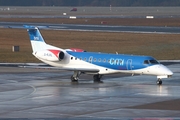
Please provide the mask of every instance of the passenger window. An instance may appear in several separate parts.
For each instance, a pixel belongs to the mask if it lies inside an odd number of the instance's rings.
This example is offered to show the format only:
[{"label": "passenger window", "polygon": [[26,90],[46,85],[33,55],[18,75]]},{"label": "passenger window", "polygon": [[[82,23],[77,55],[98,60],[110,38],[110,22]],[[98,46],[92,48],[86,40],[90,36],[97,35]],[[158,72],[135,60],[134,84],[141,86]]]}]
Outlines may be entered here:
[{"label": "passenger window", "polygon": [[96,58],[94,58],[94,62],[96,62]]},{"label": "passenger window", "polygon": [[104,59],[103,62],[106,62],[106,59]]},{"label": "passenger window", "polygon": [[144,64],[149,64],[149,62],[150,61],[146,60],[145,59]]},{"label": "passenger window", "polygon": [[99,57],[98,62],[101,62],[101,59]]},{"label": "passenger window", "polygon": [[84,58],[84,61],[86,61],[86,58]]},{"label": "passenger window", "polygon": [[92,58],[89,58],[89,62],[92,62]]}]

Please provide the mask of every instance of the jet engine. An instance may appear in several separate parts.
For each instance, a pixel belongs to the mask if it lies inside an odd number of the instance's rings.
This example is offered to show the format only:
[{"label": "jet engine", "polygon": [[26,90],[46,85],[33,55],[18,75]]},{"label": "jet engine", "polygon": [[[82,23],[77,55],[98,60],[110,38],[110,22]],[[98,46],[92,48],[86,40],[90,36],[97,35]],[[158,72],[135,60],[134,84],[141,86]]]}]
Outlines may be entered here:
[{"label": "jet engine", "polygon": [[35,56],[40,59],[44,59],[45,60],[54,62],[63,60],[65,56],[65,53],[63,51],[57,50],[45,50],[43,51],[39,51],[34,53]]}]

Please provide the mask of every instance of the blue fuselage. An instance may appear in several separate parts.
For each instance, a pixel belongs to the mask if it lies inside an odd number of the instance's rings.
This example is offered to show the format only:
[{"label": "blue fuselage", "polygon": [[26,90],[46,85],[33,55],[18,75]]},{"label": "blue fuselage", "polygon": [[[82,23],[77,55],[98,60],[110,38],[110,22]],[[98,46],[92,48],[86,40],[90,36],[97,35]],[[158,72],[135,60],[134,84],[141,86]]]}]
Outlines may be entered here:
[{"label": "blue fuselage", "polygon": [[[79,59],[90,63],[98,66],[105,67],[110,69],[119,70],[135,70],[145,68],[152,65],[156,64],[160,64],[152,57],[148,56],[139,56],[133,55],[115,54],[102,53],[88,52],[75,52],[69,51],[67,52],[75,58],[73,59]],[[150,61],[156,61],[152,63]],[[148,61],[148,63],[144,62],[147,61]]]}]

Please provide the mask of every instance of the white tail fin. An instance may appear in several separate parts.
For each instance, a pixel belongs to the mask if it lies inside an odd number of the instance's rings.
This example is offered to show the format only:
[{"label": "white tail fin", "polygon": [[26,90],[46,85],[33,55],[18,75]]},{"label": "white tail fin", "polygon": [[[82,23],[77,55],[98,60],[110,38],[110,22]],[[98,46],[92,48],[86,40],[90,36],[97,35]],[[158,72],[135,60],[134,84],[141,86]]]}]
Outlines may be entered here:
[{"label": "white tail fin", "polygon": [[47,45],[44,40],[40,32],[37,27],[29,26],[25,26],[23,27],[27,28],[27,30],[29,34],[30,39],[33,52],[39,51],[47,48]]},{"label": "white tail fin", "polygon": [[33,52],[34,53],[38,51],[49,49],[59,50],[61,49],[54,46],[47,44],[45,42],[38,28],[38,27],[24,25],[24,26],[27,30],[29,34],[30,39]]}]

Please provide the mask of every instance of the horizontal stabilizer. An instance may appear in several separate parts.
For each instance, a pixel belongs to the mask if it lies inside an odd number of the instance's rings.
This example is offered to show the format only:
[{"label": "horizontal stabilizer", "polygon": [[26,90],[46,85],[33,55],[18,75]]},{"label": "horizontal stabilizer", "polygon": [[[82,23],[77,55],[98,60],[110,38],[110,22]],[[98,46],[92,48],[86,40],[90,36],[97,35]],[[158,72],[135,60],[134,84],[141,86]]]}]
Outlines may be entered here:
[{"label": "horizontal stabilizer", "polygon": [[48,29],[50,27],[48,26],[32,26],[28,25],[24,25],[22,26],[26,29],[37,29],[35,28],[42,29]]},{"label": "horizontal stabilizer", "polygon": [[22,25],[25,27],[23,28],[30,29],[36,29],[38,27],[26,25]]}]

